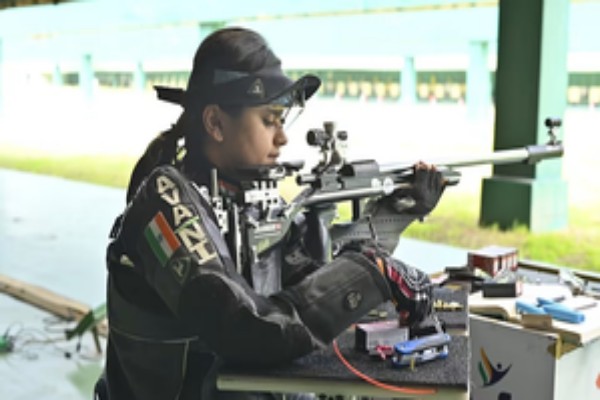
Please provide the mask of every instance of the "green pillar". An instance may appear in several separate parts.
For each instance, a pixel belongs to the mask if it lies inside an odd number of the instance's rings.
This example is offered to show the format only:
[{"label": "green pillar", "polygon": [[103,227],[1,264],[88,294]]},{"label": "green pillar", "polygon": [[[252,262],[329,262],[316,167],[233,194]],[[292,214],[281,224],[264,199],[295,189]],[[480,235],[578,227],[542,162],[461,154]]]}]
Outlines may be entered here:
[{"label": "green pillar", "polygon": [[416,74],[414,57],[410,56],[406,56],[404,59],[403,67],[401,75],[401,94],[400,98],[402,103],[408,105],[416,103]]},{"label": "green pillar", "polygon": [[85,54],[82,56],[79,77],[79,85],[81,89],[83,95],[85,99],[90,100],[93,95],[94,77],[94,73],[91,54]]},{"label": "green pillar", "polygon": [[488,41],[473,41],[469,43],[469,64],[466,79],[466,98],[467,112],[470,117],[484,117],[486,113],[491,105],[491,75],[488,66]]},{"label": "green pillar", "polygon": [[63,85],[63,78],[61,69],[59,64],[56,64],[53,71],[53,75],[52,79],[53,85],[54,85],[59,87]]},{"label": "green pillar", "polygon": [[133,85],[135,90],[142,92],[145,90],[146,82],[146,74],[142,62],[138,62],[135,67],[134,74]]},{"label": "green pillar", "polygon": [[[496,113],[494,146],[495,150],[520,147],[530,144],[547,142],[548,137],[544,122],[546,117],[563,117],[566,106],[569,0],[501,0],[499,7],[498,62],[496,80]],[[555,231],[564,228],[568,225],[567,204],[567,184],[561,179],[562,159],[544,160],[536,165],[517,164],[494,167],[493,177],[483,180],[480,221],[482,225],[498,224],[499,228],[508,229],[516,223],[525,224],[533,232]]]}]

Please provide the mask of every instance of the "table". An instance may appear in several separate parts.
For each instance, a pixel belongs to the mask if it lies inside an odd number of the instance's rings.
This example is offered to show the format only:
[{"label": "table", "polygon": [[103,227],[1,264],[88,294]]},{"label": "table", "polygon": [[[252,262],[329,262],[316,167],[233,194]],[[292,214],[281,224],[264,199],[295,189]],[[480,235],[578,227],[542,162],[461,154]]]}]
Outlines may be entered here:
[{"label": "table", "polygon": [[[376,387],[358,378],[345,368],[335,355],[331,346],[326,349],[315,352],[279,368],[250,371],[246,370],[226,369],[218,376],[217,385],[220,390],[288,392],[310,392],[349,397],[358,396],[385,398],[420,398],[423,394],[413,393],[398,393]],[[436,393],[426,396],[427,399],[468,399],[468,381],[469,377],[468,340],[467,336],[453,336],[448,359],[417,366],[415,370],[405,369],[393,369],[388,363],[372,360],[367,354],[360,354],[353,350],[351,335],[343,335],[339,339],[340,350],[353,366],[382,382],[410,389],[433,389]]]},{"label": "table", "polygon": [[475,398],[525,398],[529,400],[576,399],[597,399],[600,395],[600,307],[596,306],[581,311],[585,316],[583,323],[575,324],[553,320],[531,325],[525,317],[517,314],[515,306],[517,299],[534,305],[539,297],[552,298],[558,296],[565,296],[563,304],[567,306],[583,301],[598,304],[598,300],[583,296],[573,297],[566,286],[555,283],[541,283],[524,283],[522,294],[517,298],[483,298],[480,293],[475,293],[469,297],[470,312],[470,328],[472,352],[471,364],[472,378],[472,393]]}]

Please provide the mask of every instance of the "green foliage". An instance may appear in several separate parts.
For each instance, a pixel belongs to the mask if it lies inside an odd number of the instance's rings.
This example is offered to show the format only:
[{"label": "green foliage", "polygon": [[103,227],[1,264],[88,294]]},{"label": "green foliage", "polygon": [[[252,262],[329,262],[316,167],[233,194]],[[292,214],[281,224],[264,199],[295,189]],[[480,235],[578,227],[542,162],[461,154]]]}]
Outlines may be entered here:
[{"label": "green foliage", "polygon": [[540,261],[560,266],[568,266],[576,269],[600,271],[600,227],[599,220],[587,217],[591,215],[600,215],[600,206],[588,206],[584,209],[570,206],[570,224],[568,228],[558,232],[544,233],[532,233],[524,226],[516,226],[509,230],[500,230],[497,226],[485,227],[478,226],[479,203],[477,194],[447,194],[447,196],[424,222],[411,225],[405,232],[405,236],[427,241],[446,244],[468,249],[475,249],[493,244],[518,248],[520,258]]},{"label": "green foliage", "polygon": [[110,156],[52,155],[37,153],[3,149],[0,153],[0,167],[8,168],[35,173],[64,177],[64,178],[115,187],[126,187],[132,169],[137,159],[129,156]]}]

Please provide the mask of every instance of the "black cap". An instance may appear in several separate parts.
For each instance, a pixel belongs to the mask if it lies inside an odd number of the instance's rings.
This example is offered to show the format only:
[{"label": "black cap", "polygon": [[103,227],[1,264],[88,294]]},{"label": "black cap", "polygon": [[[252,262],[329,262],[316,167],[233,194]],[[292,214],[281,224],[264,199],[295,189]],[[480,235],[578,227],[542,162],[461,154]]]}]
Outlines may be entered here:
[{"label": "black cap", "polygon": [[281,62],[261,35],[251,30],[240,27],[229,27],[215,31],[205,38],[196,51],[193,62],[193,67],[185,90],[161,87],[156,87],[160,99],[182,105],[185,109],[204,104],[216,104],[226,106],[255,106],[274,103],[289,106],[296,104],[304,105],[304,101],[311,97],[317,90],[322,82],[315,75],[305,75],[295,81],[286,76],[281,67]]}]

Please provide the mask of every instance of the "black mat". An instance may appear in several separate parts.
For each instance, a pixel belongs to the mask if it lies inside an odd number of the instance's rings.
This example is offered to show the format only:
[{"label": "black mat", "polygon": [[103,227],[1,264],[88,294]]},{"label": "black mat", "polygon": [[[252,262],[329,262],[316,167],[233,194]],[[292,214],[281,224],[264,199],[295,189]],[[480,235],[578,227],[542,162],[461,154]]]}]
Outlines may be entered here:
[{"label": "black mat", "polygon": [[[385,361],[372,357],[365,353],[354,349],[354,331],[347,331],[337,339],[340,350],[346,359],[356,368],[363,373],[383,382],[396,385],[422,385],[438,387],[450,387],[466,390],[468,386],[470,357],[469,352],[469,340],[467,336],[461,335],[452,335],[452,340],[449,346],[449,356],[445,359],[441,359],[418,365],[414,369],[393,367],[390,360]],[[346,368],[336,355],[331,345],[325,349],[317,351],[286,364],[275,368],[244,370],[228,367],[222,373],[242,374],[248,376],[261,376],[293,378],[306,378],[352,382],[362,380]],[[439,317],[445,325],[454,329],[466,328],[467,316],[467,294],[447,289],[437,289],[435,297],[445,301],[457,301],[464,306],[463,310],[450,312],[440,312]],[[386,306],[379,309],[388,319],[393,311]]]},{"label": "black mat", "polygon": [[[453,336],[449,348],[449,354],[448,358],[418,365],[412,370],[408,368],[393,368],[390,360],[384,361],[371,357],[365,353],[354,350],[354,335],[349,332],[338,337],[338,344],[343,355],[355,368],[371,377],[386,383],[398,385],[423,385],[439,387],[452,387],[466,390],[469,377],[468,371],[469,357],[468,337]],[[308,378],[351,382],[362,380],[346,368],[334,353],[332,345],[326,349],[314,352],[285,365],[270,369],[255,369],[251,371],[228,368],[221,372],[228,374],[242,374],[248,376],[261,376],[293,378]]]}]

